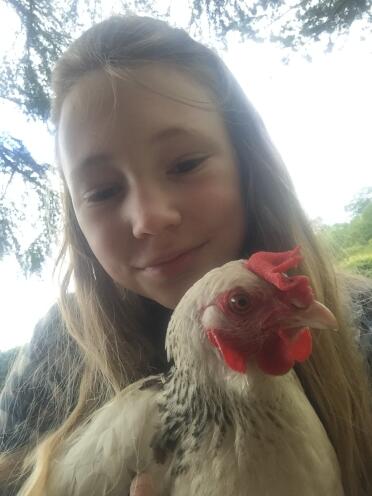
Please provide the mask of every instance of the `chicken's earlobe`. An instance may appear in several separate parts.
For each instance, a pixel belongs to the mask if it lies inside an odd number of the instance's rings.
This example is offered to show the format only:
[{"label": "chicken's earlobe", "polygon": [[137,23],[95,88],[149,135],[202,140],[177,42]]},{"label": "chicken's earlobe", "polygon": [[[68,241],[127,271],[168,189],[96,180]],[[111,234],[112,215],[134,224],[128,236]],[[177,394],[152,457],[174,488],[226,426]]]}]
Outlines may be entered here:
[{"label": "chicken's earlobe", "polygon": [[207,336],[210,343],[218,349],[222,356],[226,364],[233,370],[237,372],[244,373],[246,372],[246,368],[247,358],[242,351],[235,349],[231,346],[219,335],[218,331],[211,329],[207,329]]}]

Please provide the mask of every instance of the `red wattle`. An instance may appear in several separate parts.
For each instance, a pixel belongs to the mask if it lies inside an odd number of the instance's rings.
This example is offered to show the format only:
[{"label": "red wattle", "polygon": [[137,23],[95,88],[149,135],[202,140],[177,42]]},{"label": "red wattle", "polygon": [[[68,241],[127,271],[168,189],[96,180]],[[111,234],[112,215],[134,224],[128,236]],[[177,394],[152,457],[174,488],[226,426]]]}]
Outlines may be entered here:
[{"label": "red wattle", "polygon": [[294,366],[295,362],[303,362],[309,357],[312,351],[312,337],[309,328],[302,328],[294,338],[290,330],[281,329],[267,339],[257,356],[257,361],[258,365],[263,372],[273,375],[282,375],[288,372]]},{"label": "red wattle", "polygon": [[289,331],[283,330],[279,330],[278,334],[286,343],[291,354],[293,358],[296,362],[302,362],[306,360],[311,354],[312,350],[312,336],[309,328],[304,328],[299,330],[294,338],[288,336]]},{"label": "red wattle", "polygon": [[247,359],[249,354],[249,350],[245,349],[245,350],[238,346],[231,339],[229,340],[225,337],[224,337],[222,333],[215,329],[209,329],[207,332],[207,336],[212,345],[216,347],[220,352],[227,366],[233,370],[241,373],[245,373],[246,369]]},{"label": "red wattle", "polygon": [[258,367],[265,373],[272,375],[282,375],[287,373],[295,364],[295,362],[303,362],[309,357],[312,351],[312,338],[310,330],[307,327],[296,331],[295,335],[293,329],[280,329],[267,338],[263,344],[253,343],[244,343],[238,337],[229,335],[221,329],[207,329],[207,336],[212,345],[218,349],[227,366],[233,370],[240,373],[245,373],[247,368],[247,361],[249,356],[255,355]]},{"label": "red wattle", "polygon": [[257,363],[260,369],[264,372],[271,375],[283,375],[289,371],[294,365],[294,360],[288,350],[288,346],[280,336],[275,333],[266,340],[257,356]]}]

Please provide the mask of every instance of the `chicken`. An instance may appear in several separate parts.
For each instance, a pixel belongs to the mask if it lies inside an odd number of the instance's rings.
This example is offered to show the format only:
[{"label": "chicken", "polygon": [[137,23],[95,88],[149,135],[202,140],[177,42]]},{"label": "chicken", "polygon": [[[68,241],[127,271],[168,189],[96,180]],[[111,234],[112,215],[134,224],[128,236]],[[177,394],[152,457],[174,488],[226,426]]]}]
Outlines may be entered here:
[{"label": "chicken", "polygon": [[335,329],[337,324],[333,315],[326,307],[315,301],[307,276],[289,276],[284,273],[297,266],[301,257],[297,246],[293,251],[278,253],[258,252],[246,260],[233,261],[209,272],[189,289],[174,311],[167,331],[166,342],[167,354],[173,365],[168,374],[149,377],[128,387],[101,409],[69,439],[64,442],[52,463],[45,495],[116,496],[128,494],[130,483],[135,473],[146,471],[152,475],[161,496],[227,496],[342,496],[343,492],[338,461],[324,428],[305,394],[293,368],[294,364],[305,360],[311,355],[312,337],[310,329]]}]

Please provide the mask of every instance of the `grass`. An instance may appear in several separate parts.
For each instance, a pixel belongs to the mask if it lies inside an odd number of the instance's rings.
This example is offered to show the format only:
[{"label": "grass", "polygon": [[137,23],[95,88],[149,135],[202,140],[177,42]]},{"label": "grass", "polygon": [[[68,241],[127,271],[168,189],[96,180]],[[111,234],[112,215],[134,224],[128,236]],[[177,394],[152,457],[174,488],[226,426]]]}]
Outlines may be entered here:
[{"label": "grass", "polygon": [[372,244],[368,243],[370,244],[359,247],[353,247],[353,250],[348,251],[348,254],[342,259],[340,263],[341,267],[352,272],[366,276],[372,278]]}]

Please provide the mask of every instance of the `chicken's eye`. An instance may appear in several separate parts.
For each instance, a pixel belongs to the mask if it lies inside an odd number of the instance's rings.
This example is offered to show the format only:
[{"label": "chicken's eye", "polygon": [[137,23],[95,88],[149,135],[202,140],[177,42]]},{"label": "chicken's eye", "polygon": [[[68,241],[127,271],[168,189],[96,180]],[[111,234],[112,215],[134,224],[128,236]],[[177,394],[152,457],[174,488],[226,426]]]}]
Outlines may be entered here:
[{"label": "chicken's eye", "polygon": [[249,297],[246,293],[242,292],[238,292],[240,293],[235,293],[230,296],[229,301],[229,306],[232,311],[239,313],[243,313],[250,309],[250,299]]}]

